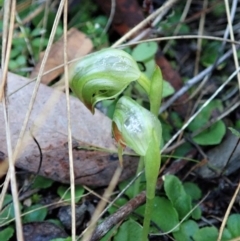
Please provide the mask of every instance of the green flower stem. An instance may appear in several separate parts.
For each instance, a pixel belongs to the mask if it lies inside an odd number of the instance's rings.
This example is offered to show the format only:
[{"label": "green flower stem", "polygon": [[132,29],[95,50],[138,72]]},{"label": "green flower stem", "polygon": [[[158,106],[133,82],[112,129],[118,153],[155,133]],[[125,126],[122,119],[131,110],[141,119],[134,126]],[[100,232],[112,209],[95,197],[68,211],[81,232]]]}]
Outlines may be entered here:
[{"label": "green flower stem", "polygon": [[138,80],[137,81],[146,92],[148,96],[150,94],[151,84],[150,80],[149,80],[145,74],[141,73],[141,74]]},{"label": "green flower stem", "polygon": [[154,204],[154,199],[148,199],[147,197],[145,208],[144,220],[143,224],[142,241],[148,241],[148,237],[150,224],[151,220],[152,208]]},{"label": "green flower stem", "polygon": [[[136,175],[144,169],[144,157],[142,156],[140,156],[137,170]],[[140,177],[135,181],[134,188],[134,196],[135,196],[139,193],[140,185],[141,178]]]},{"label": "green flower stem", "polygon": [[[158,174],[160,166],[161,160],[160,152],[159,147],[159,139],[154,131],[152,131],[152,140],[150,141],[148,149],[146,154],[144,158],[145,166],[145,172],[147,188],[146,189],[146,194],[147,200],[146,198],[145,214],[143,228],[142,241],[146,241],[149,231],[151,216],[153,206],[153,202],[155,195],[155,190],[157,182]],[[157,133],[161,136],[162,133]]]},{"label": "green flower stem", "polygon": [[[148,237],[150,224],[152,211],[154,203],[155,191],[158,176],[159,168],[160,170],[161,159],[159,147],[159,140],[157,137],[155,132],[153,130],[152,134],[153,138],[151,142],[149,143],[149,147],[146,154],[144,158],[145,168],[145,172],[147,188],[146,197],[147,195],[146,202],[144,220],[143,226],[142,241],[147,241]],[[159,109],[161,104],[163,84],[162,75],[159,67],[156,67],[151,80],[151,84],[149,93],[150,107],[150,111],[156,116],[158,116]],[[162,133],[158,133],[161,137]],[[161,144],[161,138],[160,141]]]},{"label": "green flower stem", "polygon": [[[148,94],[150,103],[150,111],[156,116],[158,116],[158,113],[160,108],[162,96],[163,82],[162,75],[160,70],[158,66],[156,66],[155,70],[152,77],[151,81],[148,80],[146,76],[142,74],[138,81],[139,83],[144,89]],[[148,177],[152,179],[147,180],[148,191],[148,195],[150,199],[147,199],[148,211],[148,213],[145,213],[145,217],[149,215],[149,212],[151,212],[151,204],[149,204],[152,197],[154,198],[155,196],[155,190],[158,173],[158,172],[154,174],[152,171]],[[159,170],[160,166],[160,156],[159,154],[159,157],[155,156],[155,157],[159,162],[155,161],[155,165],[151,163],[154,162],[151,159],[151,162],[150,168],[158,168],[154,170]],[[138,168],[137,170],[137,174],[144,169],[144,159],[141,155],[139,162]],[[140,178],[138,178],[135,183],[134,190],[134,196],[135,194],[136,196],[139,191],[140,182]],[[149,228],[150,222],[146,221],[147,222],[144,221],[145,233]],[[147,161],[145,161],[145,163],[150,163]],[[158,146],[157,148],[158,152],[159,152]]]}]

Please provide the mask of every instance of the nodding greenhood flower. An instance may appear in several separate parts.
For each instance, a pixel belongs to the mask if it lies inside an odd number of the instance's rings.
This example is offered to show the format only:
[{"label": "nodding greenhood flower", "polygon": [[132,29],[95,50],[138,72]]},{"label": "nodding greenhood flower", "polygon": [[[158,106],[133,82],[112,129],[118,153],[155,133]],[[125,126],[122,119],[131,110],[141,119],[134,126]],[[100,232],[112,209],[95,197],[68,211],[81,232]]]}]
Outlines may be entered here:
[{"label": "nodding greenhood flower", "polygon": [[161,126],[160,122],[155,115],[141,106],[136,102],[128,97],[124,96],[119,99],[117,103],[113,117],[113,125],[112,123],[113,130],[113,134],[117,142],[123,146],[123,147],[127,146],[134,150],[137,154],[141,156],[145,156],[149,147],[149,144],[153,138],[153,133],[155,132],[157,139],[157,145],[160,146],[161,136]]},{"label": "nodding greenhood flower", "polygon": [[[140,79],[144,79],[144,77],[139,69],[137,64],[129,54],[124,51],[116,49],[105,49],[89,55],[85,57],[75,64],[70,67],[69,75],[70,79],[69,85],[71,89],[75,94],[86,106],[94,114],[94,105],[98,102],[102,100],[110,99],[114,98],[122,92],[131,82]],[[148,83],[146,83],[146,87],[144,88],[148,88]]]}]

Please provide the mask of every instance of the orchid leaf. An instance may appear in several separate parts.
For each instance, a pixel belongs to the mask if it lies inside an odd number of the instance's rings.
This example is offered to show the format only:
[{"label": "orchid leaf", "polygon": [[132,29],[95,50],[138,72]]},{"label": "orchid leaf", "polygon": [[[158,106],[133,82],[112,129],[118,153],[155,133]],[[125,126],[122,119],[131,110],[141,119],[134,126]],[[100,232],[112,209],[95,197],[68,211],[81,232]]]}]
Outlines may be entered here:
[{"label": "orchid leaf", "polygon": [[164,188],[167,196],[172,203],[175,208],[178,212],[180,219],[182,219],[189,214],[192,209],[192,200],[190,195],[188,195],[184,189],[183,185],[181,182],[176,176],[172,175],[166,175],[164,181]]},{"label": "orchid leaf", "polygon": [[114,238],[114,241],[125,241],[140,240],[141,238],[141,233],[142,227],[135,221],[131,219],[129,219],[121,225],[118,231],[118,232]]},{"label": "orchid leaf", "polygon": [[159,67],[156,66],[156,67],[151,80],[151,84],[149,97],[150,101],[151,112],[157,116],[160,108],[162,96],[163,86],[163,81],[161,72],[159,68]]}]

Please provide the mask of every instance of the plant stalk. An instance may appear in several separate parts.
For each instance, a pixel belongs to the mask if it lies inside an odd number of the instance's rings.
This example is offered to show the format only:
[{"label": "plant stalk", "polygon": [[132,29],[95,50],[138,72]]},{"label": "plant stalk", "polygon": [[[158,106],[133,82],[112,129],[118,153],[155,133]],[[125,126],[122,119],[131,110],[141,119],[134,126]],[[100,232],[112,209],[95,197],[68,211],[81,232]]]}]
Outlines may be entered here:
[{"label": "plant stalk", "polygon": [[[144,157],[142,156],[140,156],[137,170],[136,175],[144,169]],[[135,181],[134,188],[134,197],[138,194],[140,189],[140,185],[141,177],[140,177]]]},{"label": "plant stalk", "polygon": [[145,212],[143,225],[142,240],[143,241],[148,241],[148,237],[150,224],[151,220],[152,208],[154,204],[154,198],[150,199],[151,198],[147,198],[146,201]]}]

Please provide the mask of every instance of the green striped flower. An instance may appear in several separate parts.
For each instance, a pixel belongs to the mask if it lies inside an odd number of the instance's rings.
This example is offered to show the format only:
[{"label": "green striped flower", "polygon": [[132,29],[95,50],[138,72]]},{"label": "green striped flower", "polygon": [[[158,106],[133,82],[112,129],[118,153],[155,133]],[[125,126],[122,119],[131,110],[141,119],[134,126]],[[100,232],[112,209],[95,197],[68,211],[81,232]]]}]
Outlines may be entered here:
[{"label": "green striped flower", "polygon": [[149,144],[153,138],[153,133],[155,133],[157,137],[157,144],[160,148],[161,132],[161,126],[160,122],[155,115],[141,106],[136,102],[128,97],[124,96],[119,99],[117,103],[113,117],[113,134],[117,142],[123,146],[127,146],[134,150],[138,154],[141,156],[145,156],[149,147]]},{"label": "green striped flower", "polygon": [[110,99],[114,98],[120,94],[131,82],[143,78],[137,64],[129,54],[121,50],[108,48],[89,55],[85,57],[78,62],[71,66],[69,73],[70,80],[69,84],[71,89],[74,93],[85,105],[93,114],[94,112],[94,105],[98,102],[102,100]]}]

